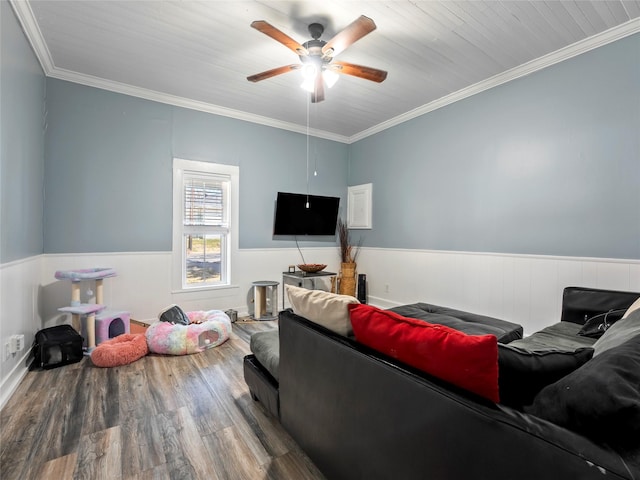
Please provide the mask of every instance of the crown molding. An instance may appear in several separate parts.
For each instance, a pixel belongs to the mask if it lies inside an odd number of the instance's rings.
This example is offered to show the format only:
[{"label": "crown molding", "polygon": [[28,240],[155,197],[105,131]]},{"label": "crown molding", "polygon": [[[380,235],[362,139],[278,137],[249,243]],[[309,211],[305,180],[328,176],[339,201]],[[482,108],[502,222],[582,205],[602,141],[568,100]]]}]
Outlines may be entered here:
[{"label": "crown molding", "polygon": [[427,104],[383,122],[348,138],[350,144],[397,125],[495,87],[541,70],[633,34],[640,32],[640,18],[636,18],[593,36],[580,41],[511,69],[480,82],[447,95]]},{"label": "crown molding", "polygon": [[216,105],[137,87],[88,75],[81,74],[56,67],[36,21],[28,0],[9,0],[18,19],[43,69],[46,76],[175,106],[195,110],[245,121],[343,143],[350,144],[405,122],[500,85],[533,73],[633,34],[640,32],[640,18],[636,18],[617,26],[516,67],[440,98],[434,101],[390,119],[349,137],[317,129],[311,129],[307,131],[307,127]]},{"label": "crown molding", "polygon": [[39,62],[45,74],[48,75],[54,68],[54,64],[50,52],[35,18],[34,14],[28,1],[8,0],[27,38],[30,43]]},{"label": "crown molding", "polygon": [[89,75],[79,73],[56,67],[30,5],[28,1],[20,0],[9,0],[22,28],[36,55],[46,76],[88,86],[170,105],[236,119],[302,134],[330,140],[342,143],[349,143],[349,137],[325,131],[295,124],[199,101],[134,86]]},{"label": "crown molding", "polygon": [[[118,82],[108,80],[59,68],[54,68],[47,76],[54,78],[144,99],[175,106],[231,118],[239,120],[290,131],[306,135],[307,127],[233,109],[169,94],[141,88]],[[343,143],[349,143],[348,137],[335,134],[321,130],[310,128],[308,132],[310,136],[321,138]]]}]

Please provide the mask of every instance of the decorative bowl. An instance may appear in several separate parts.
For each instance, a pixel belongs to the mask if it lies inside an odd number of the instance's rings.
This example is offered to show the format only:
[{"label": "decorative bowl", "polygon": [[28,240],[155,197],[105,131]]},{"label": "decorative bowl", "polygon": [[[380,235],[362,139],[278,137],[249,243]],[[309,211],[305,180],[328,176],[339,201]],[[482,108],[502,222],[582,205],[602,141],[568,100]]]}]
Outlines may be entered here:
[{"label": "decorative bowl", "polygon": [[325,269],[327,265],[323,264],[300,264],[299,263],[298,268],[304,272],[309,273],[316,273]]}]

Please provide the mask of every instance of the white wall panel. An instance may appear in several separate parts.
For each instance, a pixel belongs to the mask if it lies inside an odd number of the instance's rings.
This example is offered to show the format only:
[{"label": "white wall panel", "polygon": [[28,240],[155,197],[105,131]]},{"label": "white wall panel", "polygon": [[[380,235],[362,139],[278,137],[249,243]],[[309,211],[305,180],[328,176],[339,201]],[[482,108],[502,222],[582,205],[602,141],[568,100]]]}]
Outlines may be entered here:
[{"label": "white wall panel", "polygon": [[[42,259],[41,255],[0,265],[0,359],[1,363],[0,374],[0,406],[1,408],[15,389],[27,370],[27,360],[35,333],[40,329],[41,322],[38,311],[38,300],[40,293],[40,287],[39,283]],[[4,345],[12,335],[25,335],[25,349],[12,355],[6,360],[4,356]]]},{"label": "white wall panel", "polygon": [[[560,320],[562,292],[566,286],[577,286],[634,291],[640,291],[640,260],[623,260],[480,253],[466,253],[412,250],[366,248],[360,253],[359,272],[367,274],[369,303],[383,307],[388,307],[420,301],[465,310],[496,317],[522,324],[527,335]],[[384,289],[389,284],[388,294]]]},{"label": "white wall panel", "polygon": [[[640,261],[539,256],[529,256],[437,251],[363,248],[358,259],[358,272],[367,274],[369,303],[383,308],[420,301],[465,310],[509,320],[523,325],[527,335],[559,320],[563,287],[572,285],[635,291],[640,291]],[[116,268],[117,276],[104,281],[105,302],[109,308],[128,310],[134,319],[152,321],[164,306],[175,302],[186,310],[235,308],[241,315],[247,315],[252,281],[273,280],[281,282],[281,274],[290,265],[301,263],[297,249],[244,249],[237,252],[234,265],[233,288],[174,294],[171,290],[171,254],[167,252],[141,252],[90,254],[60,254],[40,256],[0,266],[0,344],[13,334],[24,334],[26,346],[30,345],[37,329],[69,321],[56,310],[70,303],[69,281],[57,281],[54,276],[56,270],[98,267]],[[0,406],[4,403],[26,371],[27,354],[26,350],[2,362]],[[302,248],[308,263],[326,263],[328,271],[339,271],[338,248]],[[81,289],[83,301],[94,301],[86,292],[94,289],[92,282],[84,282]],[[279,285],[278,302],[281,309],[282,289]]]},{"label": "white wall panel", "polygon": [[488,257],[489,261],[488,266],[488,276],[486,297],[484,307],[488,315],[493,316],[497,316],[504,311],[505,305],[505,294],[503,277],[504,265],[504,257]]},{"label": "white wall panel", "polygon": [[558,285],[571,285],[584,284],[585,280],[583,277],[583,263],[570,260],[559,259],[557,262],[558,268]]},{"label": "white wall panel", "polygon": [[530,300],[530,314],[528,324],[529,331],[537,331],[552,323],[560,317],[556,314],[559,303],[558,301],[561,297],[563,287],[558,284],[558,268],[557,261],[546,258],[539,259],[529,259],[530,273],[529,286],[530,292],[529,296]]},{"label": "white wall panel", "polygon": [[[229,288],[201,290],[187,293],[171,291],[171,252],[136,252],[93,254],[64,254],[46,255],[43,265],[41,307],[44,325],[57,324],[68,320],[56,310],[69,304],[71,292],[69,281],[59,281],[55,279],[55,270],[101,267],[115,268],[117,276],[104,280],[104,301],[108,308],[129,311],[134,319],[145,321],[154,320],[161,309],[170,304],[179,304],[184,310],[236,309],[240,315],[246,315],[248,310],[247,298],[251,289],[251,282],[259,280],[271,280],[282,282],[282,273],[290,265],[301,263],[300,255],[296,249],[242,249],[235,254],[232,277],[233,285]],[[308,263],[326,263],[328,271],[338,271],[338,248],[303,248],[303,253]],[[83,282],[81,287],[82,301],[95,301],[86,293],[88,289],[94,290],[93,282]],[[281,284],[278,299],[282,298]]]},{"label": "white wall panel", "polygon": [[[359,257],[358,272],[367,274],[370,302],[382,306],[390,306],[421,301],[470,310],[515,321],[524,325],[529,333],[556,321],[560,312],[562,291],[565,286],[574,285],[640,291],[640,261],[626,261],[559,257],[464,253],[412,250],[363,248]],[[247,298],[254,280],[281,280],[281,272],[286,270],[288,265],[300,263],[299,253],[293,249],[244,249],[239,251],[235,263],[234,288],[174,294],[170,290],[170,253],[123,253],[68,255],[46,255],[43,260],[42,281],[37,293],[39,309],[37,317],[42,318],[44,326],[59,323],[60,317],[56,309],[69,303],[70,287],[67,282],[55,280],[55,270],[103,266],[115,268],[119,276],[105,280],[105,302],[109,307],[128,310],[135,319],[148,320],[156,318],[158,311],[170,303],[176,303],[187,309],[236,309],[243,315],[248,311]],[[327,271],[339,271],[337,249],[333,248],[302,249],[308,262],[328,263]],[[20,281],[3,281],[4,297],[13,299],[25,297],[20,292]],[[33,300],[27,297],[13,309],[24,311]],[[3,301],[3,319],[16,313],[7,311],[10,305]],[[3,268],[13,276],[25,267]],[[87,283],[82,286],[83,298],[88,301],[86,290],[93,287]]]},{"label": "white wall panel", "polygon": [[597,274],[597,264],[592,262],[581,263],[582,269],[582,282],[584,286],[596,288],[598,287]]},{"label": "white wall panel", "polygon": [[619,290],[625,290],[629,288],[630,282],[630,269],[629,265],[617,262],[604,262],[600,263],[597,263],[597,284],[599,289],[601,285],[607,285],[607,288]]},{"label": "white wall panel", "polygon": [[[60,314],[57,309],[69,305],[71,293],[71,281],[55,279],[55,271],[62,270],[103,267],[113,268],[118,272],[116,276],[104,280],[104,303],[109,309],[129,311],[134,319],[141,319],[155,317],[160,309],[171,302],[169,277],[170,267],[170,253],[159,253],[137,252],[133,253],[80,254],[69,255],[65,254],[46,255],[43,263],[41,308],[43,321],[45,326],[68,322],[67,315]],[[81,302],[94,302],[96,297],[88,292],[95,292],[95,281],[82,281],[81,286]]]},{"label": "white wall panel", "polygon": [[640,262],[630,265],[630,286],[632,291],[640,291]]},{"label": "white wall panel", "polygon": [[506,256],[508,257],[502,257],[502,270],[499,274],[502,278],[501,280],[503,292],[503,307],[502,311],[495,312],[495,317],[512,318],[517,318],[517,313],[515,295],[514,273],[515,269],[515,258]]}]

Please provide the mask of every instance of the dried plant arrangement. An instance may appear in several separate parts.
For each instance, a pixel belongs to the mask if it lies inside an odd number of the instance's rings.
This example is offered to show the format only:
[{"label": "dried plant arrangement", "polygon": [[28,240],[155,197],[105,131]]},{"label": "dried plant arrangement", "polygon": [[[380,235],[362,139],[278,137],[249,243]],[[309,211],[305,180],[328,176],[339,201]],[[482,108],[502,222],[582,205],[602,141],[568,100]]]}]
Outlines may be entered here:
[{"label": "dried plant arrangement", "polygon": [[347,224],[340,218],[338,218],[337,228],[341,263],[355,263],[357,259],[362,243],[362,238],[355,244],[351,243],[350,233]]}]

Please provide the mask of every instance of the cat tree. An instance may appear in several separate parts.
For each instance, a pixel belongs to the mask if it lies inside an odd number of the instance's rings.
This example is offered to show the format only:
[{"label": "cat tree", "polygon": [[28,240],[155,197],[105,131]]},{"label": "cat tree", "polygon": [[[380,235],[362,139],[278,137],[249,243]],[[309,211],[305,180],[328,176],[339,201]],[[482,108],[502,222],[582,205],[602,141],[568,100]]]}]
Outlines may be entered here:
[{"label": "cat tree", "polygon": [[[68,270],[57,270],[54,277],[59,280],[71,280],[71,303],[69,307],[58,308],[59,311],[71,314],[73,327],[81,333],[83,319],[86,329],[86,346],[87,352],[91,352],[97,344],[109,339],[130,331],[130,312],[109,310],[103,304],[103,297],[104,279],[115,276],[117,272],[111,268],[92,268],[88,269]],[[91,281],[95,281],[95,303],[81,303],[81,294],[80,289],[82,281]],[[94,293],[89,289],[87,293],[90,297]]]}]

